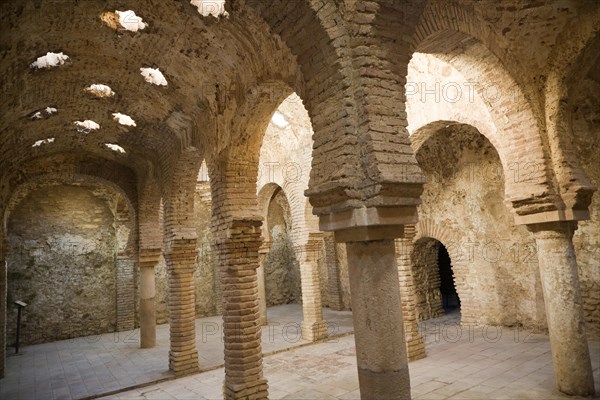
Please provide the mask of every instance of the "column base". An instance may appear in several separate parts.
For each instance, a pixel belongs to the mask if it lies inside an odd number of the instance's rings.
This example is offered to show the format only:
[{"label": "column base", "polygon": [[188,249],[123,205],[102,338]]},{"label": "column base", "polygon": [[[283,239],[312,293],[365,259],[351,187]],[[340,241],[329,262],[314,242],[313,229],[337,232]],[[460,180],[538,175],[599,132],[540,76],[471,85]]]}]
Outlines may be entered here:
[{"label": "column base", "polygon": [[302,333],[302,338],[309,341],[318,341],[327,338],[327,330],[328,326],[327,322],[323,320],[324,321],[315,322],[311,323],[303,321],[301,325]]},{"label": "column base", "polygon": [[411,399],[410,384],[408,366],[405,366],[399,370],[394,370],[374,371],[367,369],[359,368],[358,371],[361,399],[388,399],[392,400]]},{"label": "column base", "polygon": [[224,383],[224,399],[229,400],[255,400],[268,399],[268,384],[266,379],[261,379],[254,382],[238,384]]},{"label": "column base", "polygon": [[419,334],[419,336],[407,339],[407,356],[409,361],[415,361],[426,357],[426,353],[423,339]]},{"label": "column base", "polygon": [[198,353],[195,349],[194,351],[177,352],[171,351],[169,353],[169,369],[174,372],[178,376],[188,375],[190,374],[197,373],[200,371],[198,359]]}]

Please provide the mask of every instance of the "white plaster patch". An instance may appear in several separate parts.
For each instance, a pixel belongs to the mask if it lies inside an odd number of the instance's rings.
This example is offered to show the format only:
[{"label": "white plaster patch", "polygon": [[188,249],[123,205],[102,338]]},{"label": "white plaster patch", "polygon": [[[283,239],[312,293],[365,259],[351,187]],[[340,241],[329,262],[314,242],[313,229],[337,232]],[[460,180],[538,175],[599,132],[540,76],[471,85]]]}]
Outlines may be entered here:
[{"label": "white plaster patch", "polygon": [[91,120],[85,120],[83,121],[75,121],[74,124],[75,125],[78,132],[84,133],[88,133],[93,130],[98,130],[101,126],[95,122]]},{"label": "white plaster patch", "polygon": [[143,30],[147,25],[147,24],[143,22],[142,18],[136,15],[134,11],[130,10],[124,11],[120,11],[116,10],[115,13],[119,18],[119,23],[124,29],[129,31],[136,32],[139,30]]},{"label": "white plaster patch", "polygon": [[225,0],[191,0],[190,3],[195,6],[200,14],[205,17],[211,15],[216,18],[221,17],[219,16],[227,17],[230,15],[225,9]]},{"label": "white plaster patch", "polygon": [[83,90],[94,95],[98,97],[104,98],[105,97],[111,97],[115,95],[115,93],[109,86],[102,84],[92,84]]},{"label": "white plaster patch", "polygon": [[284,115],[276,111],[273,115],[272,118],[272,122],[277,126],[281,128],[286,128],[289,124]]},{"label": "white plaster patch", "polygon": [[58,236],[49,236],[47,239],[47,243],[51,250],[57,253],[70,254],[76,255],[93,253],[97,251],[97,243],[93,240],[88,239],[78,235],[66,234]]},{"label": "white plaster patch", "polygon": [[49,52],[44,56],[38,57],[37,60],[30,65],[31,68],[38,69],[56,67],[56,66],[63,65],[70,57],[62,53],[55,53]]},{"label": "white plaster patch", "polygon": [[155,70],[154,68],[140,68],[141,75],[145,78],[146,82],[160,86],[167,86],[168,84],[164,76],[157,67]]},{"label": "white plaster patch", "polygon": [[118,113],[113,113],[113,119],[119,123],[120,124],[126,126],[131,126],[135,127],[136,125],[135,121],[129,116],[124,114]]},{"label": "white plaster patch", "polygon": [[58,112],[59,111],[55,108],[51,107],[46,107],[46,108],[36,111],[28,117],[32,120],[37,120],[47,118]]},{"label": "white plaster patch", "polygon": [[114,151],[119,153],[124,154],[126,153],[125,149],[120,146],[116,144],[106,143],[105,146],[110,149]]},{"label": "white plaster patch", "polygon": [[32,146],[33,148],[42,146],[42,145],[46,144],[50,144],[54,142],[55,140],[55,138],[46,138],[48,139],[44,139],[36,141]]}]

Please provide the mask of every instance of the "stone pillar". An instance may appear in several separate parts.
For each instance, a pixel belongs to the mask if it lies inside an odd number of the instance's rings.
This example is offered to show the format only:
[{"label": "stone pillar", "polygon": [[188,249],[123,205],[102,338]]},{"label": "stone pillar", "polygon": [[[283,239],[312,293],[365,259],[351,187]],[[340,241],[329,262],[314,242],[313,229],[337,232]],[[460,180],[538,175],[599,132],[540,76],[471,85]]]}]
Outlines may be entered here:
[{"label": "stone pillar", "polygon": [[548,324],[555,377],[558,390],[568,395],[589,396],[594,395],[594,384],[590,357],[585,329],[585,325],[576,259],[572,238],[577,226],[577,222],[552,222],[531,225],[527,226],[533,233],[536,241],[538,258]]},{"label": "stone pillar", "polygon": [[195,323],[195,288],[194,273],[196,265],[196,238],[192,239],[174,239],[171,247],[165,254],[168,268],[170,340],[169,368],[178,375],[184,375],[199,372],[198,355],[196,348]]},{"label": "stone pillar", "polygon": [[404,329],[408,358],[411,361],[417,360],[426,357],[425,347],[423,338],[419,331],[419,323],[417,315],[415,285],[412,272],[413,266],[411,256],[414,248],[413,243],[415,232],[415,225],[409,225],[405,227],[405,237],[396,240],[396,258],[398,266],[399,283],[402,302],[402,310],[404,325]]},{"label": "stone pillar", "polygon": [[215,242],[219,259],[221,282],[223,297],[223,309],[225,352],[225,370],[224,399],[268,399],[268,384],[263,375],[261,336],[257,280],[258,252],[261,242],[261,220],[248,219],[230,221],[227,236]]},{"label": "stone pillar", "polygon": [[301,276],[302,298],[303,317],[302,326],[302,336],[305,340],[316,341],[323,339],[327,337],[327,323],[323,318],[318,261],[321,252],[322,234],[310,233],[308,242],[305,247],[305,255],[301,258],[305,260],[300,264]]},{"label": "stone pillar", "polygon": [[259,321],[261,326],[264,326],[268,324],[267,311],[266,290],[265,286],[264,267],[264,263],[267,256],[270,250],[271,245],[271,241],[263,241],[263,242],[259,249],[259,265],[257,269],[258,300],[259,304],[259,311],[260,317]]},{"label": "stone pillar", "polygon": [[156,310],[155,297],[156,293],[155,284],[155,268],[160,259],[161,249],[156,249],[152,250],[144,250],[140,251],[139,259],[140,275],[140,348],[153,348],[156,344]]},{"label": "stone pillar", "polygon": [[349,270],[357,361],[361,399],[410,399],[410,382],[404,337],[398,273],[396,261],[395,244],[393,239],[378,240],[347,243],[347,250]]},{"label": "stone pillar", "polygon": [[333,310],[340,311],[344,309],[344,307],[340,284],[340,277],[339,268],[337,260],[337,254],[335,238],[333,233],[324,233],[323,237],[324,247],[324,257],[327,269],[328,283],[329,308]]}]

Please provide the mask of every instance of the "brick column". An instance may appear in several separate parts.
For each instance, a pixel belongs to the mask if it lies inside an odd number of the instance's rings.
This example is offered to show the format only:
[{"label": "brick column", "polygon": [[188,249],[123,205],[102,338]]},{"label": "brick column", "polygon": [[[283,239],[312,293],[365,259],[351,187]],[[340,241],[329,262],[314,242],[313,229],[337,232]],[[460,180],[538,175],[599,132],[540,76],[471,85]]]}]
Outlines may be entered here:
[{"label": "brick column", "polygon": [[134,280],[134,271],[135,263],[128,254],[118,254],[116,262],[116,275],[117,307],[116,312],[117,324],[117,332],[132,330],[135,328],[134,293],[135,289]]},{"label": "brick column", "polygon": [[227,232],[227,236],[216,240],[215,246],[219,261],[223,303],[224,336],[225,346],[225,370],[224,399],[266,399],[268,395],[268,384],[263,374],[260,317],[258,296],[257,269],[259,265],[258,253],[261,242],[261,219],[248,219],[229,221]]},{"label": "brick column", "polygon": [[208,163],[211,182],[212,208],[211,226],[214,237],[214,252],[219,267],[222,297],[225,362],[224,399],[268,399],[268,385],[263,373],[260,315],[259,306],[257,272],[259,265],[259,251],[262,241],[261,231],[262,219],[259,212],[256,191],[256,184],[258,173],[258,155],[254,161],[245,161],[249,153],[248,148],[238,149],[242,155],[228,155]]},{"label": "brick column", "polygon": [[127,207],[123,201],[119,199],[117,206],[115,217],[115,226],[117,239],[121,236],[119,232],[131,230],[124,241],[117,240],[116,273],[116,331],[121,332],[135,329],[135,263],[136,245],[137,241],[135,237],[136,233],[131,222],[132,217]]},{"label": "brick column", "polygon": [[199,371],[198,354],[196,347],[195,324],[195,288],[194,273],[196,265],[196,238],[192,239],[174,239],[170,249],[166,250],[165,257],[168,269],[170,339],[169,368],[178,375],[190,374]]},{"label": "brick column", "polygon": [[328,282],[329,308],[333,310],[342,311],[344,308],[340,284],[340,277],[339,268],[337,260],[337,248],[334,236],[334,234],[329,232],[323,234],[324,250],[324,256],[327,270]]},{"label": "brick column", "polygon": [[323,318],[319,272],[318,267],[318,260],[321,254],[322,234],[310,233],[308,242],[305,246],[305,253],[301,258],[302,260],[300,266],[301,276],[302,298],[303,317],[302,326],[302,336],[305,340],[314,341],[320,340],[327,337],[327,323]]},{"label": "brick column", "polygon": [[574,232],[577,228],[577,222],[552,222],[532,225],[527,226],[533,233],[536,240],[540,272],[542,282],[556,383],[558,390],[568,395],[589,396],[594,396],[594,384],[588,344],[586,334],[576,258],[572,240]]},{"label": "brick column", "polygon": [[264,263],[267,256],[270,250],[271,245],[271,241],[264,241],[259,249],[259,265],[257,269],[258,293],[259,308],[260,318],[260,325],[264,326],[268,324],[267,310],[266,293],[264,273]]},{"label": "brick column", "polygon": [[139,255],[140,279],[140,348],[153,348],[156,344],[156,310],[155,297],[156,293],[155,282],[155,268],[159,261],[162,251],[161,249],[143,249]]},{"label": "brick column", "polygon": [[399,283],[402,302],[402,312],[403,316],[405,337],[408,359],[412,361],[426,357],[424,341],[419,331],[419,323],[417,315],[415,285],[412,272],[413,266],[411,256],[414,248],[413,243],[415,233],[415,229],[414,225],[407,225],[405,228],[405,234],[404,238],[396,239],[396,259],[398,266]]}]

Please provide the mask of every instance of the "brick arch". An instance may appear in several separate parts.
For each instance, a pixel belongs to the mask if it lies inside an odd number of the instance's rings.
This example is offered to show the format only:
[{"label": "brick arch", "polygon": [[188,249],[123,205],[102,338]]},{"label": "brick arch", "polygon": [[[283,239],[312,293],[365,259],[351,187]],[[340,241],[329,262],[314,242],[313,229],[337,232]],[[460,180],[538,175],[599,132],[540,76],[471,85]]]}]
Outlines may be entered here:
[{"label": "brick arch", "polygon": [[546,108],[546,125],[548,133],[553,164],[561,194],[566,206],[565,219],[589,219],[588,208],[591,202],[593,193],[597,190],[587,176],[581,166],[577,152],[572,143],[572,109],[576,106],[573,102],[573,97],[590,69],[600,61],[600,8],[597,4],[588,4],[583,6],[579,16],[565,26],[563,34],[559,35],[553,53],[549,58],[550,66],[545,88]]},{"label": "brick arch", "polygon": [[[496,138],[489,138],[496,148],[499,154],[503,154],[505,161],[510,154],[510,168],[528,169],[526,180],[519,177],[506,185],[506,201],[512,206],[518,223],[523,223],[527,215],[540,213],[561,208],[563,204],[555,189],[554,174],[547,160],[547,152],[542,135],[543,126],[536,114],[531,103],[526,97],[521,87],[496,55],[477,37],[482,37],[483,29],[471,13],[450,7],[442,15],[455,15],[455,18],[440,18],[439,23],[431,25],[431,11],[426,11],[420,24],[417,29],[413,43],[415,50],[434,54],[438,58],[451,65],[464,76],[467,82],[475,83],[474,90],[485,102],[496,130]],[[487,87],[477,82],[489,82]]]},{"label": "brick arch", "polygon": [[413,241],[415,244],[420,240],[429,238],[440,242],[446,249],[451,259],[451,263],[454,274],[454,281],[456,289],[461,301],[461,324],[465,325],[477,323],[478,307],[476,302],[473,296],[472,289],[468,283],[469,268],[468,267],[468,256],[466,256],[460,240],[460,235],[445,226],[428,219],[422,219],[417,223],[415,235]]},{"label": "brick arch", "polygon": [[[355,109],[363,96],[358,96],[354,88],[356,80],[346,23],[335,3],[312,0],[304,0],[287,2],[277,1],[250,0],[246,3],[256,10],[270,27],[274,33],[278,34],[296,57],[301,74],[294,86],[295,91],[303,98],[313,126],[315,141],[309,187],[307,193],[317,212],[328,207],[331,203],[340,202],[340,207],[350,208],[359,206],[360,190],[355,189],[365,182],[367,168],[362,162],[357,129],[360,125]],[[376,171],[378,167],[372,167],[370,171]]]}]

